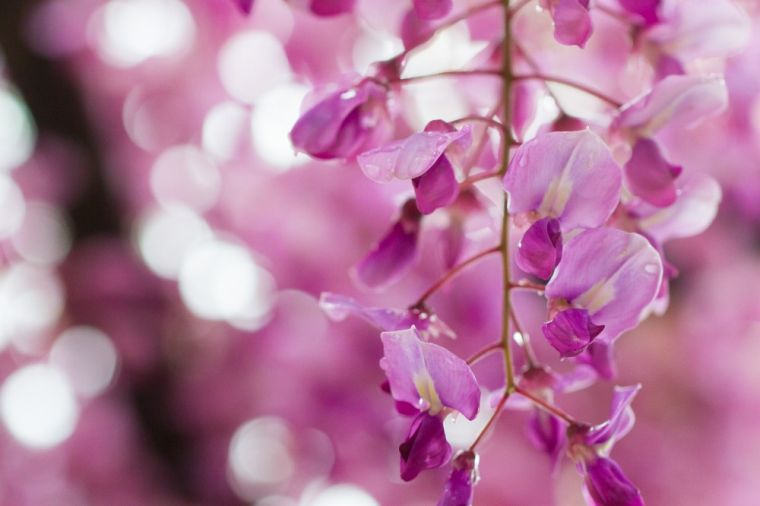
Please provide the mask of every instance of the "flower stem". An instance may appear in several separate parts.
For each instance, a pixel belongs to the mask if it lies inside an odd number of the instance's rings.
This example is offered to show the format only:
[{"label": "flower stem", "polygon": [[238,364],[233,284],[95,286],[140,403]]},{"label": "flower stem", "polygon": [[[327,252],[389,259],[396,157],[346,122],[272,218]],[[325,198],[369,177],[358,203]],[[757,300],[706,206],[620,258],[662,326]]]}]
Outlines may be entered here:
[{"label": "flower stem", "polygon": [[571,87],[597,98],[615,107],[619,107],[623,104],[619,101],[585,85],[562,77],[545,75],[540,73],[536,73],[532,74],[527,74],[513,77],[514,81],[533,79],[541,80],[545,82],[560,84]]},{"label": "flower stem", "polygon": [[528,399],[540,408],[572,425],[584,425],[566,412],[541,398],[522,388],[517,386],[514,391]]},{"label": "flower stem", "polygon": [[411,307],[414,308],[422,307],[429,297],[438,290],[458,273],[466,267],[491,254],[500,251],[500,246],[496,246],[480,252],[454,266],[450,270],[445,273],[424,292]]},{"label": "flower stem", "polygon": [[509,389],[506,389],[504,393],[500,399],[493,413],[485,425],[469,448],[470,451],[474,451],[477,446],[482,440],[496,421],[501,413],[503,409],[506,402],[511,394]]},{"label": "flower stem", "polygon": [[452,124],[467,122],[478,122],[483,123],[490,127],[497,129],[505,142],[510,142],[509,134],[505,125],[494,119],[489,117],[476,115],[468,115],[451,121]]},{"label": "flower stem", "polygon": [[499,341],[479,350],[469,357],[466,361],[470,366],[476,363],[486,356],[493,352],[501,349],[501,342]]},{"label": "flower stem", "polygon": [[396,79],[390,82],[402,84],[406,84],[414,82],[418,82],[437,78],[454,77],[466,77],[487,76],[502,77],[502,71],[491,69],[472,69],[470,70],[455,70],[439,72],[438,73],[422,75]]},{"label": "flower stem", "polygon": [[[510,287],[509,229],[510,225],[507,194],[504,192],[503,213],[500,242],[503,273],[503,299],[501,341],[504,355],[505,379],[506,384],[504,402],[516,387],[514,371],[514,367],[509,338],[510,316]],[[511,87],[513,82],[512,67],[511,20],[510,1],[504,0],[504,35],[502,51],[502,81],[503,123],[507,129],[511,129],[512,119]],[[502,162],[499,174],[505,174],[508,168],[511,143],[506,138],[502,144]]]}]

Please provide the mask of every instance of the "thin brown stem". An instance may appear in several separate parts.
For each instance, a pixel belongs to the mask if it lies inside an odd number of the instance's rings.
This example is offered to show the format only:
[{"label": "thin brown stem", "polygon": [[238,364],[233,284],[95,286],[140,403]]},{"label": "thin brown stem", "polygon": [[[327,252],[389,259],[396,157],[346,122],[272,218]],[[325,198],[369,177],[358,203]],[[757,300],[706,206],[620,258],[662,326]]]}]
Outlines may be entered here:
[{"label": "thin brown stem", "polygon": [[498,70],[488,69],[474,69],[470,70],[459,70],[445,71],[431,74],[401,78],[389,82],[404,84],[415,82],[419,82],[437,78],[456,77],[469,77],[486,76],[501,77],[502,73]]},{"label": "thin brown stem", "polygon": [[521,80],[536,79],[546,82],[559,84],[571,87],[601,100],[617,108],[623,104],[620,101],[585,85],[563,77],[545,75],[540,73],[535,73],[517,76],[513,76],[515,81]]},{"label": "thin brown stem", "polygon": [[513,7],[509,10],[508,15],[510,19],[514,17],[522,8],[529,4],[533,0],[521,0],[523,1],[519,2]]},{"label": "thin brown stem", "polygon": [[469,365],[473,365],[491,353],[500,349],[501,347],[501,342],[497,342],[479,350],[469,357],[466,361]]},{"label": "thin brown stem", "polygon": [[423,306],[427,299],[449,281],[458,273],[468,266],[489,255],[500,251],[500,246],[496,246],[480,252],[454,266],[431,285],[417,300],[411,307],[419,307]]},{"label": "thin brown stem", "polygon": [[469,448],[470,451],[474,451],[475,449],[498,419],[511,393],[510,389],[505,389],[504,393],[500,399],[493,413],[483,428]]},{"label": "thin brown stem", "polygon": [[537,360],[531,345],[529,336],[523,329],[517,317],[514,307],[510,307],[510,311],[511,319],[516,332],[519,332],[521,338],[521,342],[527,364],[531,367],[535,367],[537,363]]},{"label": "thin brown stem", "polygon": [[517,386],[514,391],[525,397],[535,404],[538,407],[549,413],[554,415],[572,425],[585,425],[558,407],[544,400],[519,386]]},{"label": "thin brown stem", "polygon": [[498,130],[503,140],[510,141],[507,129],[501,122],[489,117],[474,115],[468,115],[452,121],[450,123],[455,124],[469,122],[478,122],[483,123],[487,126]]}]

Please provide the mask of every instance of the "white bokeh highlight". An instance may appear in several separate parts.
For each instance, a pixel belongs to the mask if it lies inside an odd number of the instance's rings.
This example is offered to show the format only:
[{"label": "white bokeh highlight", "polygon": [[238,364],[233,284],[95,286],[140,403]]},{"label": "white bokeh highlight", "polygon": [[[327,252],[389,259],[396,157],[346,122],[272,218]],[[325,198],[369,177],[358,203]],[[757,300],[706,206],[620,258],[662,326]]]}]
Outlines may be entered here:
[{"label": "white bokeh highlight", "polygon": [[110,384],[114,376],[117,366],[118,355],[114,345],[108,336],[96,328],[84,326],[70,327],[58,337],[50,351],[50,363],[65,373],[74,389],[79,394],[86,397],[93,397],[103,392]]},{"label": "white bokeh highlight", "polygon": [[4,425],[15,439],[26,446],[38,449],[50,448],[64,441],[74,430],[78,417],[78,407],[73,390],[66,377],[60,370],[45,364],[35,364],[22,367],[15,371],[5,380],[0,391],[0,416]]},{"label": "white bokeh highlight", "polygon": [[290,140],[289,133],[301,114],[300,106],[309,89],[302,85],[291,83],[276,88],[261,96],[254,107],[251,122],[251,132],[254,149],[259,156],[273,168],[283,170],[308,162],[308,157],[302,156],[296,156],[296,151]]},{"label": "white bokeh highlight", "polygon": [[169,148],[161,153],[154,162],[150,175],[150,187],[157,201],[165,206],[182,205],[198,211],[209,210],[217,201],[221,187],[221,177],[215,163],[198,147],[191,145],[180,145]]}]

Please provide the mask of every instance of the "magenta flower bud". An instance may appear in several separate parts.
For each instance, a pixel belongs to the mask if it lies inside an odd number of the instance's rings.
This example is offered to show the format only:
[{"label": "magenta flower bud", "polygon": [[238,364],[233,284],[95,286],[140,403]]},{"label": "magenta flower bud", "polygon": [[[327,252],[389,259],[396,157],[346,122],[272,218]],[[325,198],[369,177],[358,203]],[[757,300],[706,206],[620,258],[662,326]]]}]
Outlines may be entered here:
[{"label": "magenta flower bud", "polygon": [[355,0],[311,0],[310,5],[310,9],[312,13],[318,16],[333,16],[352,12],[355,4]]},{"label": "magenta flower bud", "polygon": [[644,26],[650,26],[657,23],[659,20],[659,16],[658,11],[662,0],[617,0],[621,7],[631,14],[640,18]]},{"label": "magenta flower bud", "polygon": [[416,208],[415,202],[411,200],[404,204],[400,218],[379,242],[356,267],[355,272],[357,280],[367,287],[380,289],[398,280],[411,266],[416,258],[417,246],[421,217]]},{"label": "magenta flower bud", "polygon": [[535,222],[525,233],[519,243],[516,258],[516,263],[522,270],[539,278],[546,280],[550,278],[562,255],[562,238],[559,221],[553,218],[544,218]]},{"label": "magenta flower bud", "polygon": [[566,45],[576,45],[583,48],[591,35],[593,30],[591,18],[589,11],[589,0],[541,0],[542,5],[549,10],[554,24],[554,36],[557,42]]},{"label": "magenta flower bud", "polygon": [[434,415],[440,413],[445,406],[458,411],[471,421],[477,414],[480,402],[480,389],[472,371],[466,362],[443,347],[421,340],[416,329],[413,327],[406,330],[381,333],[384,350],[384,355],[380,365],[385,370],[393,398],[398,401],[406,402]]},{"label": "magenta flower bud", "polygon": [[627,181],[632,193],[648,203],[660,207],[665,207],[675,203],[677,196],[674,180],[682,173],[682,167],[673,165],[667,162],[662,155],[656,143],[649,139],[641,138],[634,144],[631,156],[624,168]]},{"label": "magenta flower bud", "polygon": [[446,439],[442,419],[438,416],[431,415],[426,412],[421,412],[413,420],[406,439],[399,447],[400,456],[401,478],[405,481],[411,481],[422,471],[437,468],[446,464],[451,459],[452,449]]},{"label": "magenta flower bud", "polygon": [[468,450],[462,452],[453,459],[452,470],[444,487],[443,495],[436,506],[471,506],[473,499],[473,491],[475,483],[477,480],[477,472],[478,456],[472,451]]},{"label": "magenta flower bud", "polygon": [[417,206],[420,212],[424,214],[429,214],[439,208],[448,206],[453,203],[457,196],[459,188],[452,165],[445,156],[441,156],[427,172],[421,176],[412,180],[413,186],[415,191]]},{"label": "magenta flower bud", "polygon": [[617,463],[609,458],[599,457],[585,464],[586,477],[585,481],[586,489],[595,506],[644,506],[644,502],[639,491],[635,486],[625,475]]},{"label": "magenta flower bud", "polygon": [[583,352],[586,348],[604,329],[604,325],[597,325],[593,323],[586,309],[569,308],[560,312],[550,321],[542,325],[542,331],[547,340],[560,354],[564,358],[576,356]]},{"label": "magenta flower bud", "polygon": [[572,132],[553,132],[540,134],[516,150],[504,180],[504,186],[509,195],[509,213],[533,213],[541,218],[548,217],[557,219],[563,231],[569,231],[579,227],[588,228],[598,227],[605,222],[619,203],[622,180],[622,170],[614,160],[608,148],[599,136],[588,130]]},{"label": "magenta flower bud", "polygon": [[414,11],[421,20],[434,20],[444,17],[449,14],[453,6],[453,0],[413,0]]},{"label": "magenta flower bud", "polygon": [[387,137],[387,124],[389,120],[389,113],[387,107],[387,90],[372,80],[363,80],[356,86],[331,94],[306,111],[295,124],[290,134],[291,140],[296,149],[319,159],[351,158]]}]

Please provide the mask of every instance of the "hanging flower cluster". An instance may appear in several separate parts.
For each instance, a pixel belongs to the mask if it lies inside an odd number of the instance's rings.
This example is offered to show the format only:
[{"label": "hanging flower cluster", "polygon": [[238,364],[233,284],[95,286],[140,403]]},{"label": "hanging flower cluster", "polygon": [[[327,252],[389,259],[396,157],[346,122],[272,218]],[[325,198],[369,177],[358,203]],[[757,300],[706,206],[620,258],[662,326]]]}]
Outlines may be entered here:
[{"label": "hanging flower cluster", "polygon": [[[640,385],[614,388],[609,420],[595,424],[581,422],[555,405],[555,396],[585,388],[600,379],[615,380],[614,343],[651,313],[666,311],[669,281],[678,273],[664,255],[667,240],[699,234],[712,222],[722,195],[718,184],[708,177],[693,174],[670,159],[659,133],[688,128],[723,111],[728,98],[721,75],[689,71],[689,58],[726,56],[747,36],[741,13],[730,2],[710,2],[709,8],[690,9],[690,2],[638,1],[539,0],[537,4],[553,22],[556,43],[584,48],[594,32],[592,14],[612,16],[630,31],[631,50],[651,66],[651,82],[640,96],[624,100],[613,99],[598,89],[541,71],[512,27],[515,17],[533,1],[489,1],[458,12],[451,0],[417,0],[408,3],[406,48],[392,59],[374,64],[370,73],[308,105],[290,133],[294,147],[314,158],[349,161],[376,183],[411,182],[387,231],[355,266],[354,279],[366,288],[380,291],[401,279],[420,262],[420,236],[435,215],[447,218],[441,245],[449,271],[419,299],[389,308],[367,307],[350,297],[326,292],[320,301],[325,312],[336,321],[355,314],[379,328],[384,352],[380,364],[388,379],[384,387],[393,399],[398,412],[409,419],[407,436],[399,445],[400,477],[408,482],[427,469],[451,467],[439,506],[470,506],[478,476],[478,447],[500,416],[511,409],[530,410],[529,432],[532,442],[556,463],[565,455],[574,461],[583,477],[589,504],[609,506],[644,504],[641,495],[610,455],[613,445],[633,428],[632,404]],[[428,298],[466,267],[494,253],[502,256],[503,324],[500,338],[467,361],[437,342],[440,336],[454,337],[454,333],[429,306]],[[410,131],[399,111],[399,99],[408,83],[435,78],[491,79],[500,84],[487,109],[452,120],[434,119],[418,132]],[[428,75],[404,76],[407,59],[436,33],[486,10],[500,12],[502,31],[468,67]],[[539,360],[511,302],[514,290],[531,290],[546,298],[546,314],[539,335],[573,368],[560,375]],[[493,399],[493,413],[470,447],[455,455],[444,428],[444,417],[452,413],[473,420],[487,399]],[[498,216],[492,247],[460,261],[468,241],[463,223],[478,216]],[[552,93],[556,84],[599,100],[601,113],[592,120],[573,117]],[[470,365],[499,350],[504,360],[504,386],[492,393],[480,385]],[[321,16],[350,11],[354,2],[311,1],[304,7]],[[560,112],[555,118],[535,118],[536,100],[545,92]],[[486,186],[501,181],[497,205],[488,197]],[[728,29],[736,33],[726,41],[721,37]],[[240,2],[248,11],[252,2]]]}]

